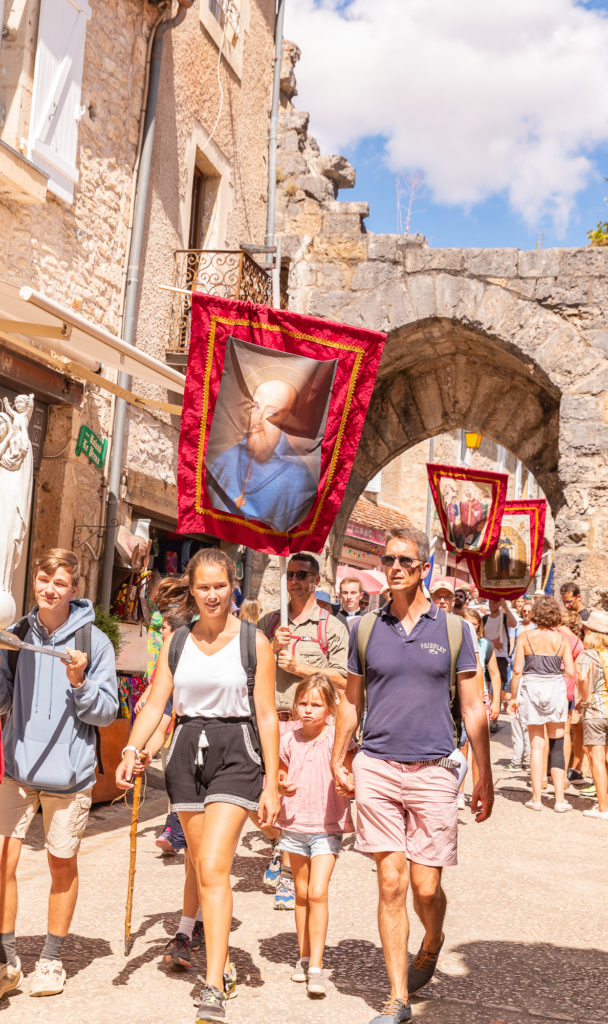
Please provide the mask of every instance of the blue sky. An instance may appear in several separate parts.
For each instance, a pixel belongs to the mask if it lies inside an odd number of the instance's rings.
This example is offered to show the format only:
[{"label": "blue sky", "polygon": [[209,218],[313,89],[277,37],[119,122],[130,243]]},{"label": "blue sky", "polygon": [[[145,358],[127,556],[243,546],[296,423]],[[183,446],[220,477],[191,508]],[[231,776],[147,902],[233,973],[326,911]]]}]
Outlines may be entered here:
[{"label": "blue sky", "polygon": [[357,169],[357,187],[340,192],[340,199],[369,201],[368,231],[390,232],[399,230],[394,177],[424,173],[424,191],[414,201],[410,231],[423,233],[432,246],[512,246],[520,248],[587,245],[587,231],[608,214],[608,90],[608,0],[488,0],[374,0],[286,0],[286,35],[302,48],[302,59],[296,67],[299,94],[294,103],[311,114],[310,131],[319,138],[323,152],[342,152]]}]

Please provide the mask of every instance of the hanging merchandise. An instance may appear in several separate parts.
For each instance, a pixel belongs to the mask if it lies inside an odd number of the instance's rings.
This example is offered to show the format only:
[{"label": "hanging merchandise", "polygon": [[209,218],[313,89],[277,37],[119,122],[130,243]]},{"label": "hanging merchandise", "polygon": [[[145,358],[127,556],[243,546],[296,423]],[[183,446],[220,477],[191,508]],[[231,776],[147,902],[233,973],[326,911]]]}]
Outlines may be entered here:
[{"label": "hanging merchandise", "polygon": [[431,463],[427,463],[429,483],[448,550],[458,554],[466,553],[471,560],[482,560],[492,551],[498,540],[502,515],[506,503],[508,474]]},{"label": "hanging merchandise", "polygon": [[358,446],[386,335],[265,307],[193,293],[191,338],[180,437],[178,467],[179,533],[205,533],[267,553],[283,555],[307,549],[320,552],[339,509]]},{"label": "hanging merchandise", "polygon": [[503,598],[513,600],[525,593],[538,568],[543,554],[546,508],[545,500],[530,500],[507,501],[504,508],[498,541],[492,553],[483,561],[467,556],[467,563],[474,581],[482,597],[498,599]]}]

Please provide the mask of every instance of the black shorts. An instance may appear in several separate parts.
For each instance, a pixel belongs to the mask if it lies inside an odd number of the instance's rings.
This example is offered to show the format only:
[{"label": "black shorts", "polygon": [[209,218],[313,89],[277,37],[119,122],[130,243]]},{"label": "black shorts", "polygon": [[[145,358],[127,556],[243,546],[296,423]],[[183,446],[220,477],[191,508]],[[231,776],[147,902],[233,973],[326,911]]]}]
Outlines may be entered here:
[{"label": "black shorts", "polygon": [[[202,812],[209,803],[224,802],[238,805],[248,810],[256,810],[263,787],[263,768],[251,719],[231,718],[183,718],[178,721],[168,753],[165,768],[165,781],[172,812]],[[204,743],[199,747],[201,736]],[[205,736],[208,745],[204,745]]]}]

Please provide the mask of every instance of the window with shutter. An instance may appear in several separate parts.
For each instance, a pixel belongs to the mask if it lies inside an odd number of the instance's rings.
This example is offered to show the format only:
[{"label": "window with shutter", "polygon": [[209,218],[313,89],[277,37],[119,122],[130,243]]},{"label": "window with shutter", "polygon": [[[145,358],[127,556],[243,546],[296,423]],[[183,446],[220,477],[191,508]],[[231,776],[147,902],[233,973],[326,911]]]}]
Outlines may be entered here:
[{"label": "window with shutter", "polygon": [[73,188],[78,179],[77,156],[83,67],[87,22],[91,16],[89,0],[41,0],[27,157],[49,177],[48,189],[70,204],[73,199]]}]

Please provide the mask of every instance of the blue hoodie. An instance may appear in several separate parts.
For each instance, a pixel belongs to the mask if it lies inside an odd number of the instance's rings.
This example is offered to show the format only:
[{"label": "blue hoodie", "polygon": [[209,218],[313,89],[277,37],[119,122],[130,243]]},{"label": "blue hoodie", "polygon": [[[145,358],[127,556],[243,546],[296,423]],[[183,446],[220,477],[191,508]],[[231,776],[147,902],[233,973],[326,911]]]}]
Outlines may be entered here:
[{"label": "blue hoodie", "polygon": [[[6,774],[20,783],[43,791],[73,793],[88,789],[95,784],[95,727],[107,726],[115,719],[119,707],[114,652],[110,640],[94,625],[91,632],[91,655],[82,686],[73,689],[67,678],[66,668],[58,658],[23,650],[19,654],[14,680],[9,667],[7,651],[0,651],[0,714],[10,712],[3,735]],[[50,636],[38,618],[37,606],[28,614],[29,630],[24,639],[28,642],[61,650],[68,646],[74,649],[74,635],[79,628],[94,620],[94,610],[90,600],[71,600],[69,619]]]}]

